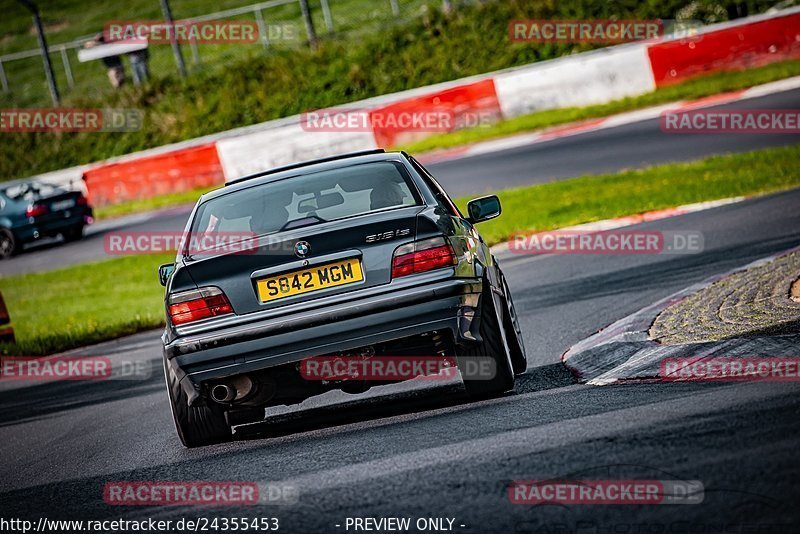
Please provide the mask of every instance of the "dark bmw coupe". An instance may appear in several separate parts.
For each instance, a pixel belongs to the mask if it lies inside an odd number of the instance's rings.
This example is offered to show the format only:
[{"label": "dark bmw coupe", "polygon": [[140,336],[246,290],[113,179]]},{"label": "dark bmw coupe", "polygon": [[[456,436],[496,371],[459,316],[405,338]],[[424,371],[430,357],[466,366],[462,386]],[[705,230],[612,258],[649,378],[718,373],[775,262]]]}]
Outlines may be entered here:
[{"label": "dark bmw coupe", "polygon": [[28,180],[17,180],[10,182],[0,183],[0,259],[6,258],[21,251],[24,244],[37,241],[42,238],[60,235],[67,242],[81,239],[86,225],[91,223],[93,214],[86,197],[80,192],[65,190],[55,185]]},{"label": "dark bmw coupe", "polygon": [[[333,376],[326,380],[309,380],[303,374],[304,362],[311,358],[381,362],[375,359],[451,358],[470,397],[485,398],[511,391],[517,374],[526,371],[525,351],[511,295],[500,267],[474,225],[500,215],[500,201],[494,195],[471,200],[464,215],[428,171],[410,155],[376,150],[289,166],[240,179],[201,197],[190,217],[186,233],[195,237],[250,235],[253,244],[242,254],[243,247],[198,252],[188,247],[179,252],[175,263],[162,266],[159,273],[166,290],[167,327],[163,337],[166,381],[174,421],[182,443],[191,447],[230,439],[232,426],[262,420],[267,406],[296,403],[334,388],[357,394],[377,384],[363,375]],[[469,373],[467,363],[479,358],[491,364],[492,373]]]}]

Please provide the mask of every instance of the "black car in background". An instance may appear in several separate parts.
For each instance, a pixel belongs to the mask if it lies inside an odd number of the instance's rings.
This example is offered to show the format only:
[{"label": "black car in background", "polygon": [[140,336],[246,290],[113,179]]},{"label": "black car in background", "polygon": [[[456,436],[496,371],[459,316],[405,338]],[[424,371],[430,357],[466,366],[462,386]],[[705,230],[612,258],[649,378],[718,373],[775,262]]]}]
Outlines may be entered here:
[{"label": "black car in background", "polygon": [[[376,150],[289,166],[240,179],[201,197],[189,219],[186,236],[252,235],[251,253],[181,250],[174,264],[163,265],[158,272],[166,290],[167,327],[163,336],[165,373],[174,422],[184,446],[197,446],[230,439],[232,426],[263,420],[267,406],[294,404],[332,389],[359,394],[376,384],[353,378],[312,382],[301,376],[301,365],[314,357],[345,358],[417,357],[448,358],[458,367],[468,395],[479,399],[502,394],[514,388],[515,375],[526,370],[526,355],[512,299],[501,269],[474,225],[500,215],[500,200],[493,195],[471,201],[464,216],[429,172],[407,153]],[[492,373],[465,373],[468,359],[491,362]]]},{"label": "black car in background", "polygon": [[0,259],[6,258],[21,251],[24,244],[36,241],[42,238],[60,235],[67,242],[82,239],[84,227],[92,222],[93,212],[86,198],[81,192],[65,190],[52,184],[27,180],[18,180],[0,184]]}]

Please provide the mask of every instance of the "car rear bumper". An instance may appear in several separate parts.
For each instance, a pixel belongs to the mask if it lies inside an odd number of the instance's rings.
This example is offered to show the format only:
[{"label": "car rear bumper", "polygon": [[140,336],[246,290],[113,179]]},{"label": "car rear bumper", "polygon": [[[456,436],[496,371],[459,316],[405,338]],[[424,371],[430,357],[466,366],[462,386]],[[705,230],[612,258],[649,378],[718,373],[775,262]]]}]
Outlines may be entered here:
[{"label": "car rear bumper", "polygon": [[483,283],[478,279],[448,278],[410,287],[305,311],[207,333],[180,337],[164,345],[164,352],[168,366],[179,378],[191,405],[200,399],[201,385],[205,382],[295,362],[309,357],[345,351],[434,331],[449,330],[455,341],[474,341],[477,331],[473,324]]},{"label": "car rear bumper", "polygon": [[85,209],[83,210],[77,210],[66,217],[51,218],[47,220],[28,223],[14,228],[15,235],[23,242],[29,242],[47,236],[53,236],[70,229],[85,225],[87,217],[92,217],[92,209]]}]

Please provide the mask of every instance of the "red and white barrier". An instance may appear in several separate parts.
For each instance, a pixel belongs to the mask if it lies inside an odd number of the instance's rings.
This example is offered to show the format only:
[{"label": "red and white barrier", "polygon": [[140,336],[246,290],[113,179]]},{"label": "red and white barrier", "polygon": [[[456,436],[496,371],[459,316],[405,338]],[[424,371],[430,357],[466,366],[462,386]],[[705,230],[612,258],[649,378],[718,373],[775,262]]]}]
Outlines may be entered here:
[{"label": "red and white barrier", "polygon": [[221,184],[225,181],[215,144],[212,143],[143,157],[139,157],[89,168],[84,173],[90,203],[99,206],[132,200],[147,198]]},{"label": "red and white barrier", "polygon": [[635,43],[607,48],[534,64],[496,75],[494,81],[504,117],[509,118],[541,110],[592,105],[646,93],[654,90],[655,86],[647,53],[647,45]]},{"label": "red and white barrier", "polygon": [[[372,110],[373,114],[379,114],[384,117],[412,115],[420,111],[430,115],[442,114],[452,117],[452,124],[468,124],[475,121],[491,120],[495,121],[503,117],[493,78],[482,80],[398,101]],[[399,126],[381,125],[372,129],[378,146],[393,146],[414,141],[427,136],[430,132],[408,131]]]},{"label": "red and white barrier", "polygon": [[[541,110],[598,104],[637,95],[699,75],[725,70],[742,69],[800,56],[800,7],[702,28],[698,34],[690,37],[629,43],[525,66],[383,96],[350,104],[346,107],[377,114],[449,113],[455,118],[471,116],[509,118]],[[100,205],[218,184],[269,168],[341,153],[409,142],[427,134],[393,125],[373,127],[371,131],[318,131],[305,129],[300,115],[217,134],[124,157],[117,160],[41,175],[40,179],[56,178],[74,182],[75,172],[83,172],[92,202]]]},{"label": "red and white barrier", "polygon": [[378,148],[372,132],[312,132],[304,130],[300,122],[295,122],[241,136],[221,140],[216,143],[225,178],[229,180],[267,169],[283,166],[301,161],[331,156],[342,153]]},{"label": "red and white barrier", "polygon": [[764,15],[745,19],[746,23],[733,22],[707,27],[696,36],[650,44],[647,48],[655,83],[659,88],[697,76],[727,70],[740,70],[760,66],[782,60],[800,58],[800,10],[795,8],[775,15]]}]

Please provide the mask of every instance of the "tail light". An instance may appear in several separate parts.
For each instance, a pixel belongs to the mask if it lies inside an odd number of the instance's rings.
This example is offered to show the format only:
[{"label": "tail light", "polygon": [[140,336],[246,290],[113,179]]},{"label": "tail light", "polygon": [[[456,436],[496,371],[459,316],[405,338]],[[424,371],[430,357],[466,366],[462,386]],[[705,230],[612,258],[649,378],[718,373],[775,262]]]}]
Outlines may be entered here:
[{"label": "tail light", "polygon": [[179,325],[204,319],[233,313],[233,309],[224,293],[217,287],[205,287],[195,290],[185,291],[171,295],[168,300],[168,311],[172,324]]},{"label": "tail light", "polygon": [[76,204],[82,206],[88,206],[88,201],[87,197],[82,194],[81,194],[77,197],[76,202]]},{"label": "tail light", "polygon": [[442,237],[436,237],[400,246],[395,251],[392,262],[392,279],[412,274],[430,271],[436,269],[453,266],[456,262],[455,254],[451,245]]},{"label": "tail light", "polygon": [[47,206],[40,204],[32,204],[27,207],[26,212],[26,217],[37,217],[45,214],[49,211]]}]

